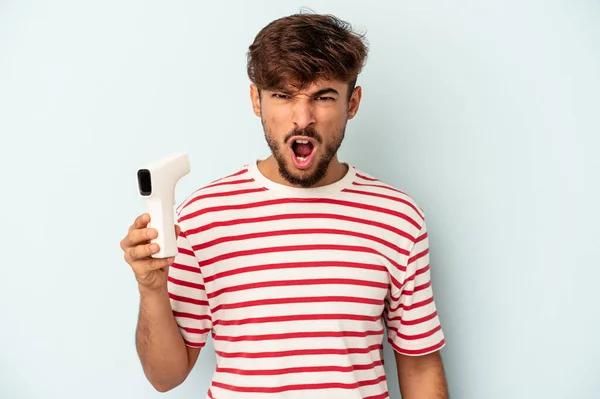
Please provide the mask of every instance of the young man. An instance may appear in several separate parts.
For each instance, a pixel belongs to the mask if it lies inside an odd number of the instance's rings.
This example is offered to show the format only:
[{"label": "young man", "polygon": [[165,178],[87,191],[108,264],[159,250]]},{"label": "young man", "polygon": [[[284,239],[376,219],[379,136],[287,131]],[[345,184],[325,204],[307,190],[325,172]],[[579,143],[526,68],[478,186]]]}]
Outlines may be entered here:
[{"label": "young man", "polygon": [[354,84],[367,56],[367,45],[346,24],[330,16],[302,14],[276,20],[261,30],[248,52],[248,64],[253,110],[261,120],[272,154],[266,161],[250,162],[240,170],[192,193],[177,209],[179,254],[173,259],[150,259],[150,255],[157,250],[148,243],[157,233],[148,227],[148,214],[138,217],[120,244],[137,279],[141,300],[136,342],[145,375],[158,391],[167,391],[183,383],[211,333],[218,363],[206,398],[266,398],[381,399],[389,397],[381,350],[385,329],[395,354],[401,393],[404,399],[442,399],[448,397],[444,372],[439,352],[445,342],[433,297],[430,275],[427,227],[422,211],[410,196],[337,159],[347,121],[355,116],[361,100],[361,88]]}]

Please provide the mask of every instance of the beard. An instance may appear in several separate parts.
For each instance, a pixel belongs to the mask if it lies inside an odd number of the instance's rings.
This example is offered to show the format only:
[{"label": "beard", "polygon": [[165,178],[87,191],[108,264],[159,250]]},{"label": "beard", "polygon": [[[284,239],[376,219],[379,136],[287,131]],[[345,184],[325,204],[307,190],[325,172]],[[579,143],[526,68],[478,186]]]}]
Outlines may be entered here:
[{"label": "beard", "polygon": [[[277,162],[279,175],[285,180],[292,185],[307,188],[314,186],[320,182],[325,176],[331,161],[339,149],[345,136],[346,124],[332,135],[328,143],[323,146],[323,137],[312,127],[305,129],[296,129],[287,134],[284,139],[282,145],[275,139],[263,120],[262,124],[266,140],[274,158]],[[315,165],[312,171],[293,171],[294,166],[288,155],[283,152],[281,148],[288,149],[287,143],[292,136],[302,136],[315,139],[319,144],[319,149],[325,148],[323,154],[315,154]]]}]

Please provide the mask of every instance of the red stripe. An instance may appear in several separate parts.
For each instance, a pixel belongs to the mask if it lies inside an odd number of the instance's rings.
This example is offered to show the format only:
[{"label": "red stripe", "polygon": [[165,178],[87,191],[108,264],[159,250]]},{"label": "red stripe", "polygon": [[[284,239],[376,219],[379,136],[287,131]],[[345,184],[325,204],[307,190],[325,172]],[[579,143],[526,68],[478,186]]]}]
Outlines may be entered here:
[{"label": "red stripe", "polygon": [[181,286],[189,287],[192,288],[202,290],[204,291],[205,289],[204,285],[191,282],[173,278],[174,277],[168,276],[168,281],[174,284]]},{"label": "red stripe", "polygon": [[348,201],[325,198],[282,198],[278,199],[232,205],[227,205],[204,208],[180,217],[181,222],[198,216],[210,213],[234,210],[241,210],[264,207],[276,205],[281,205],[302,203],[309,204],[316,204],[320,205],[325,204],[339,205],[362,210],[367,210],[391,215],[399,218],[405,220],[420,230],[421,226],[413,219],[403,213],[388,209],[371,205]]},{"label": "red stripe", "polygon": [[251,283],[226,287],[216,291],[208,293],[208,299],[213,299],[224,293],[241,291],[245,290],[265,288],[270,287],[293,286],[318,285],[328,284],[351,285],[380,288],[387,289],[389,285],[385,283],[353,279],[338,279],[334,278],[326,279],[323,278],[319,279],[291,280],[270,281]]},{"label": "red stripe", "polygon": [[[251,189],[244,189],[240,190],[219,192],[196,196],[188,201],[181,209],[184,209],[193,203],[197,201],[212,198],[224,197],[228,197],[267,191],[267,188],[253,188]],[[236,184],[250,182],[245,180],[239,180]],[[220,183],[212,186],[208,186],[204,188],[213,187],[219,185],[223,185],[227,183]]]},{"label": "red stripe", "polygon": [[185,331],[192,334],[196,334],[200,335],[209,333],[211,330],[211,328],[200,329],[188,327],[182,327]]},{"label": "red stripe", "polygon": [[225,176],[211,182],[210,183],[210,184],[225,180],[225,179],[235,177],[237,177],[244,174],[248,172],[248,168],[242,168],[242,169],[236,172]]},{"label": "red stripe", "polygon": [[[209,183],[210,184],[212,184],[218,182],[223,181],[226,179],[239,176],[248,172],[248,168],[244,168],[237,172],[231,174],[227,176],[222,177]],[[186,198],[177,208],[177,213],[179,213],[182,208],[186,204],[189,199],[193,197],[196,193],[206,188],[207,187],[200,187],[200,188],[196,190],[186,197]]]},{"label": "red stripe", "polygon": [[398,337],[399,337],[405,340],[416,340],[423,339],[429,337],[433,335],[437,332],[441,330],[441,325],[438,325],[438,326],[424,333],[411,335],[404,334],[399,332],[397,328],[392,326],[389,327],[389,330],[396,332]]},{"label": "red stripe", "polygon": [[413,290],[403,289],[409,281],[415,280],[416,276],[421,274],[429,270],[429,265],[420,269],[414,274],[410,277],[405,280],[403,284],[398,285],[399,283],[394,277],[390,275],[390,277],[393,282],[401,291],[399,296],[397,297],[390,293],[389,295],[392,302],[398,302],[402,296],[408,296],[414,294],[414,293],[425,289],[431,286],[431,282],[430,280],[425,283],[415,287]]},{"label": "red stripe", "polygon": [[354,217],[335,214],[319,213],[299,213],[297,214],[283,214],[239,219],[219,221],[188,230],[185,234],[190,235],[207,231],[211,229],[219,227],[234,226],[242,224],[261,223],[273,221],[300,219],[331,219],[351,222],[378,227],[392,232],[409,240],[414,243],[415,237],[395,227],[380,222]]},{"label": "red stripe", "polygon": [[369,196],[386,199],[393,201],[402,203],[408,206],[414,210],[418,214],[421,219],[424,219],[424,216],[417,208],[413,203],[405,199],[398,197],[377,193],[351,189],[346,188],[342,190],[344,192],[362,195]]},{"label": "red stripe", "polygon": [[415,277],[425,273],[430,270],[430,266],[429,264],[417,270],[413,276]]},{"label": "red stripe", "polygon": [[237,268],[210,275],[204,275],[204,282],[207,283],[217,279],[239,274],[245,273],[279,269],[302,268],[331,267],[339,267],[356,268],[370,270],[375,270],[387,273],[388,269],[382,265],[353,262],[339,261],[320,261],[316,262],[292,262],[269,264]]},{"label": "red stripe", "polygon": [[403,290],[402,293],[403,296],[407,296],[412,295],[416,292],[418,292],[426,289],[430,287],[431,287],[431,281],[429,281],[424,284],[417,286],[415,286],[413,290]]},{"label": "red stripe", "polygon": [[279,298],[264,299],[252,301],[247,301],[235,303],[225,303],[218,305],[214,308],[211,308],[211,312],[215,314],[218,310],[243,308],[257,306],[299,303],[316,303],[341,302],[358,303],[376,305],[382,305],[383,301],[379,299],[366,298],[342,296],[324,296],[320,297],[301,297]]},{"label": "red stripe", "polygon": [[386,391],[380,394],[370,396],[362,398],[365,399],[387,399],[389,398],[389,394],[387,390]]},{"label": "red stripe", "polygon": [[199,342],[193,342],[188,340],[184,338],[183,340],[186,345],[197,348],[201,348],[205,346],[206,342],[207,341]]},{"label": "red stripe", "polygon": [[178,247],[178,252],[182,254],[190,256],[195,258],[195,254],[191,250],[185,249],[187,248]]},{"label": "red stripe", "polygon": [[428,232],[425,232],[425,233],[421,235],[415,240],[415,244],[416,244],[424,240],[428,237]]},{"label": "red stripe", "polygon": [[438,350],[445,344],[445,340],[443,339],[436,344],[431,346],[418,349],[407,349],[401,348],[393,342],[392,338],[388,338],[388,341],[393,348],[400,353],[408,355],[420,355]]},{"label": "red stripe", "polygon": [[253,178],[246,178],[248,179],[243,179],[227,181],[219,180],[214,183],[209,184],[203,187],[201,190],[205,190],[206,189],[211,188],[228,185],[236,185],[255,182]]},{"label": "red stripe", "polygon": [[303,315],[293,315],[279,316],[261,317],[232,320],[219,319],[214,322],[214,326],[221,325],[227,326],[236,325],[271,323],[276,323],[292,321],[305,321],[328,320],[344,320],[363,321],[376,322],[382,318],[379,316],[361,315],[349,314],[305,314]]},{"label": "red stripe", "polygon": [[173,263],[170,267],[177,269],[194,273],[200,273],[200,269],[199,266],[190,266],[177,263]]},{"label": "red stripe", "polygon": [[[416,279],[416,277],[420,275],[425,273],[430,270],[430,266],[428,263],[426,266],[419,268],[421,269],[416,270],[414,274],[404,280],[404,282],[401,286],[400,288],[407,285],[407,283],[408,283]],[[392,295],[392,299],[396,301],[400,299],[393,296]]]},{"label": "red stripe", "polygon": [[244,234],[233,236],[228,236],[220,237],[211,241],[201,243],[193,246],[194,251],[202,250],[225,242],[238,241],[260,238],[275,237],[289,235],[299,235],[308,234],[306,235],[322,234],[343,235],[361,238],[379,243],[397,252],[406,255],[410,255],[409,251],[400,247],[381,238],[371,235],[358,232],[338,229],[312,228],[310,229],[294,229],[270,231]]},{"label": "red stripe", "polygon": [[406,193],[393,187],[387,185],[377,184],[373,184],[363,183],[353,182],[353,185],[367,187],[371,187],[384,189],[392,191],[408,196]]},{"label": "red stripe", "polygon": [[367,354],[375,350],[379,351],[384,347],[380,344],[375,344],[367,347],[336,349],[324,348],[326,349],[307,349],[269,352],[231,352],[215,351],[218,356],[226,358],[265,358],[295,356],[300,356],[315,355],[319,356],[326,355],[337,355],[360,354]]},{"label": "red stripe", "polygon": [[172,311],[173,315],[178,318],[187,318],[197,320],[209,320],[210,322],[211,318],[210,315],[206,314],[200,315],[189,313],[182,312],[176,311]]},{"label": "red stripe", "polygon": [[378,179],[373,177],[369,177],[365,175],[361,174],[357,172],[358,173],[355,173],[356,176],[364,180],[371,181],[379,181]]},{"label": "red stripe", "polygon": [[432,296],[427,299],[420,302],[416,302],[411,304],[412,305],[406,305],[403,303],[399,303],[395,308],[393,307],[389,309],[390,312],[394,312],[398,310],[398,309],[402,309],[406,311],[411,310],[431,304],[434,300],[433,296]]},{"label": "red stripe", "polygon": [[361,381],[353,383],[330,383],[298,384],[275,387],[244,387],[221,383],[215,381],[211,382],[213,386],[237,392],[254,393],[279,393],[287,391],[306,390],[337,389],[354,389],[358,386],[366,386],[378,384],[386,380],[386,376],[384,375],[371,380]]},{"label": "red stripe", "polygon": [[378,255],[384,258],[402,272],[406,272],[406,267],[399,264],[390,258],[369,247],[353,246],[345,245],[314,244],[316,245],[297,245],[261,248],[225,253],[212,258],[201,261],[199,266],[207,266],[221,261],[238,257],[281,252],[306,251],[313,251],[320,250],[331,251],[335,250],[353,252],[360,252]]},{"label": "red stripe", "polygon": [[372,370],[376,367],[384,365],[382,361],[378,360],[368,364],[358,364],[346,367],[338,366],[316,366],[298,367],[278,369],[260,370],[247,370],[232,368],[225,368],[217,367],[215,372],[222,373],[250,376],[268,376],[288,374],[303,373],[337,372],[344,373],[350,373],[357,370]]},{"label": "red stripe", "polygon": [[401,290],[402,288],[402,284],[396,278],[392,273],[388,273],[390,274],[388,275],[393,285],[397,287],[397,288]]},{"label": "red stripe", "polygon": [[[190,195],[187,198],[177,209],[178,214],[184,210],[189,204],[197,200],[195,196],[197,193],[211,188],[228,185],[237,185],[241,184],[254,182],[254,178],[226,181],[224,180],[227,178],[221,178],[211,183],[196,190]],[[179,222],[186,220],[179,217]],[[229,193],[225,191],[223,194],[227,195]],[[263,189],[259,191],[264,191]]]},{"label": "red stripe", "polygon": [[437,311],[435,311],[429,315],[420,318],[409,320],[404,320],[401,316],[397,316],[389,319],[388,321],[389,323],[397,321],[401,324],[407,326],[412,325],[412,326],[420,324],[431,320],[437,316],[438,315]]},{"label": "red stripe", "polygon": [[408,263],[409,265],[415,261],[429,254],[429,248],[426,248],[426,249],[410,258],[408,261]]},{"label": "red stripe", "polygon": [[366,337],[380,335],[384,333],[383,329],[374,331],[370,330],[364,331],[325,331],[303,332],[284,333],[276,334],[251,335],[237,336],[230,336],[214,335],[212,340],[217,341],[235,342],[254,341],[277,340],[292,339],[315,338]]},{"label": "red stripe", "polygon": [[191,303],[196,305],[207,306],[209,305],[207,301],[190,298],[173,294],[174,293],[169,293],[169,298],[176,301],[182,302]]}]

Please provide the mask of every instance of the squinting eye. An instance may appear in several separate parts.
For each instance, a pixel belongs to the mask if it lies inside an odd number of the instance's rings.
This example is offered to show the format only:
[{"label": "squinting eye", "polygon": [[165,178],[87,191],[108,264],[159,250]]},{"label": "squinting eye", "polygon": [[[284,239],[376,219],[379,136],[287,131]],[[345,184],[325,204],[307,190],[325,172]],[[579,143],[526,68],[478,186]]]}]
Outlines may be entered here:
[{"label": "squinting eye", "polygon": [[323,101],[334,101],[335,99],[331,97],[318,97],[318,100]]},{"label": "squinting eye", "polygon": [[282,94],[274,94],[271,96],[277,99],[288,99],[289,97],[289,96]]}]

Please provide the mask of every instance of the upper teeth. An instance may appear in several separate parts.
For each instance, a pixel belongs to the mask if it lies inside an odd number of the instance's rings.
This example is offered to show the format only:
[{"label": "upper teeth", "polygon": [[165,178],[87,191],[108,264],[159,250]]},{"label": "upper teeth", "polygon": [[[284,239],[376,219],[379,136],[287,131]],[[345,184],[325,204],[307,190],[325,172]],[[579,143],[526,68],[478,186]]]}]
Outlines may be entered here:
[{"label": "upper teeth", "polygon": [[308,144],[308,140],[302,140],[298,139],[297,141],[296,139],[296,143],[301,144]]}]

